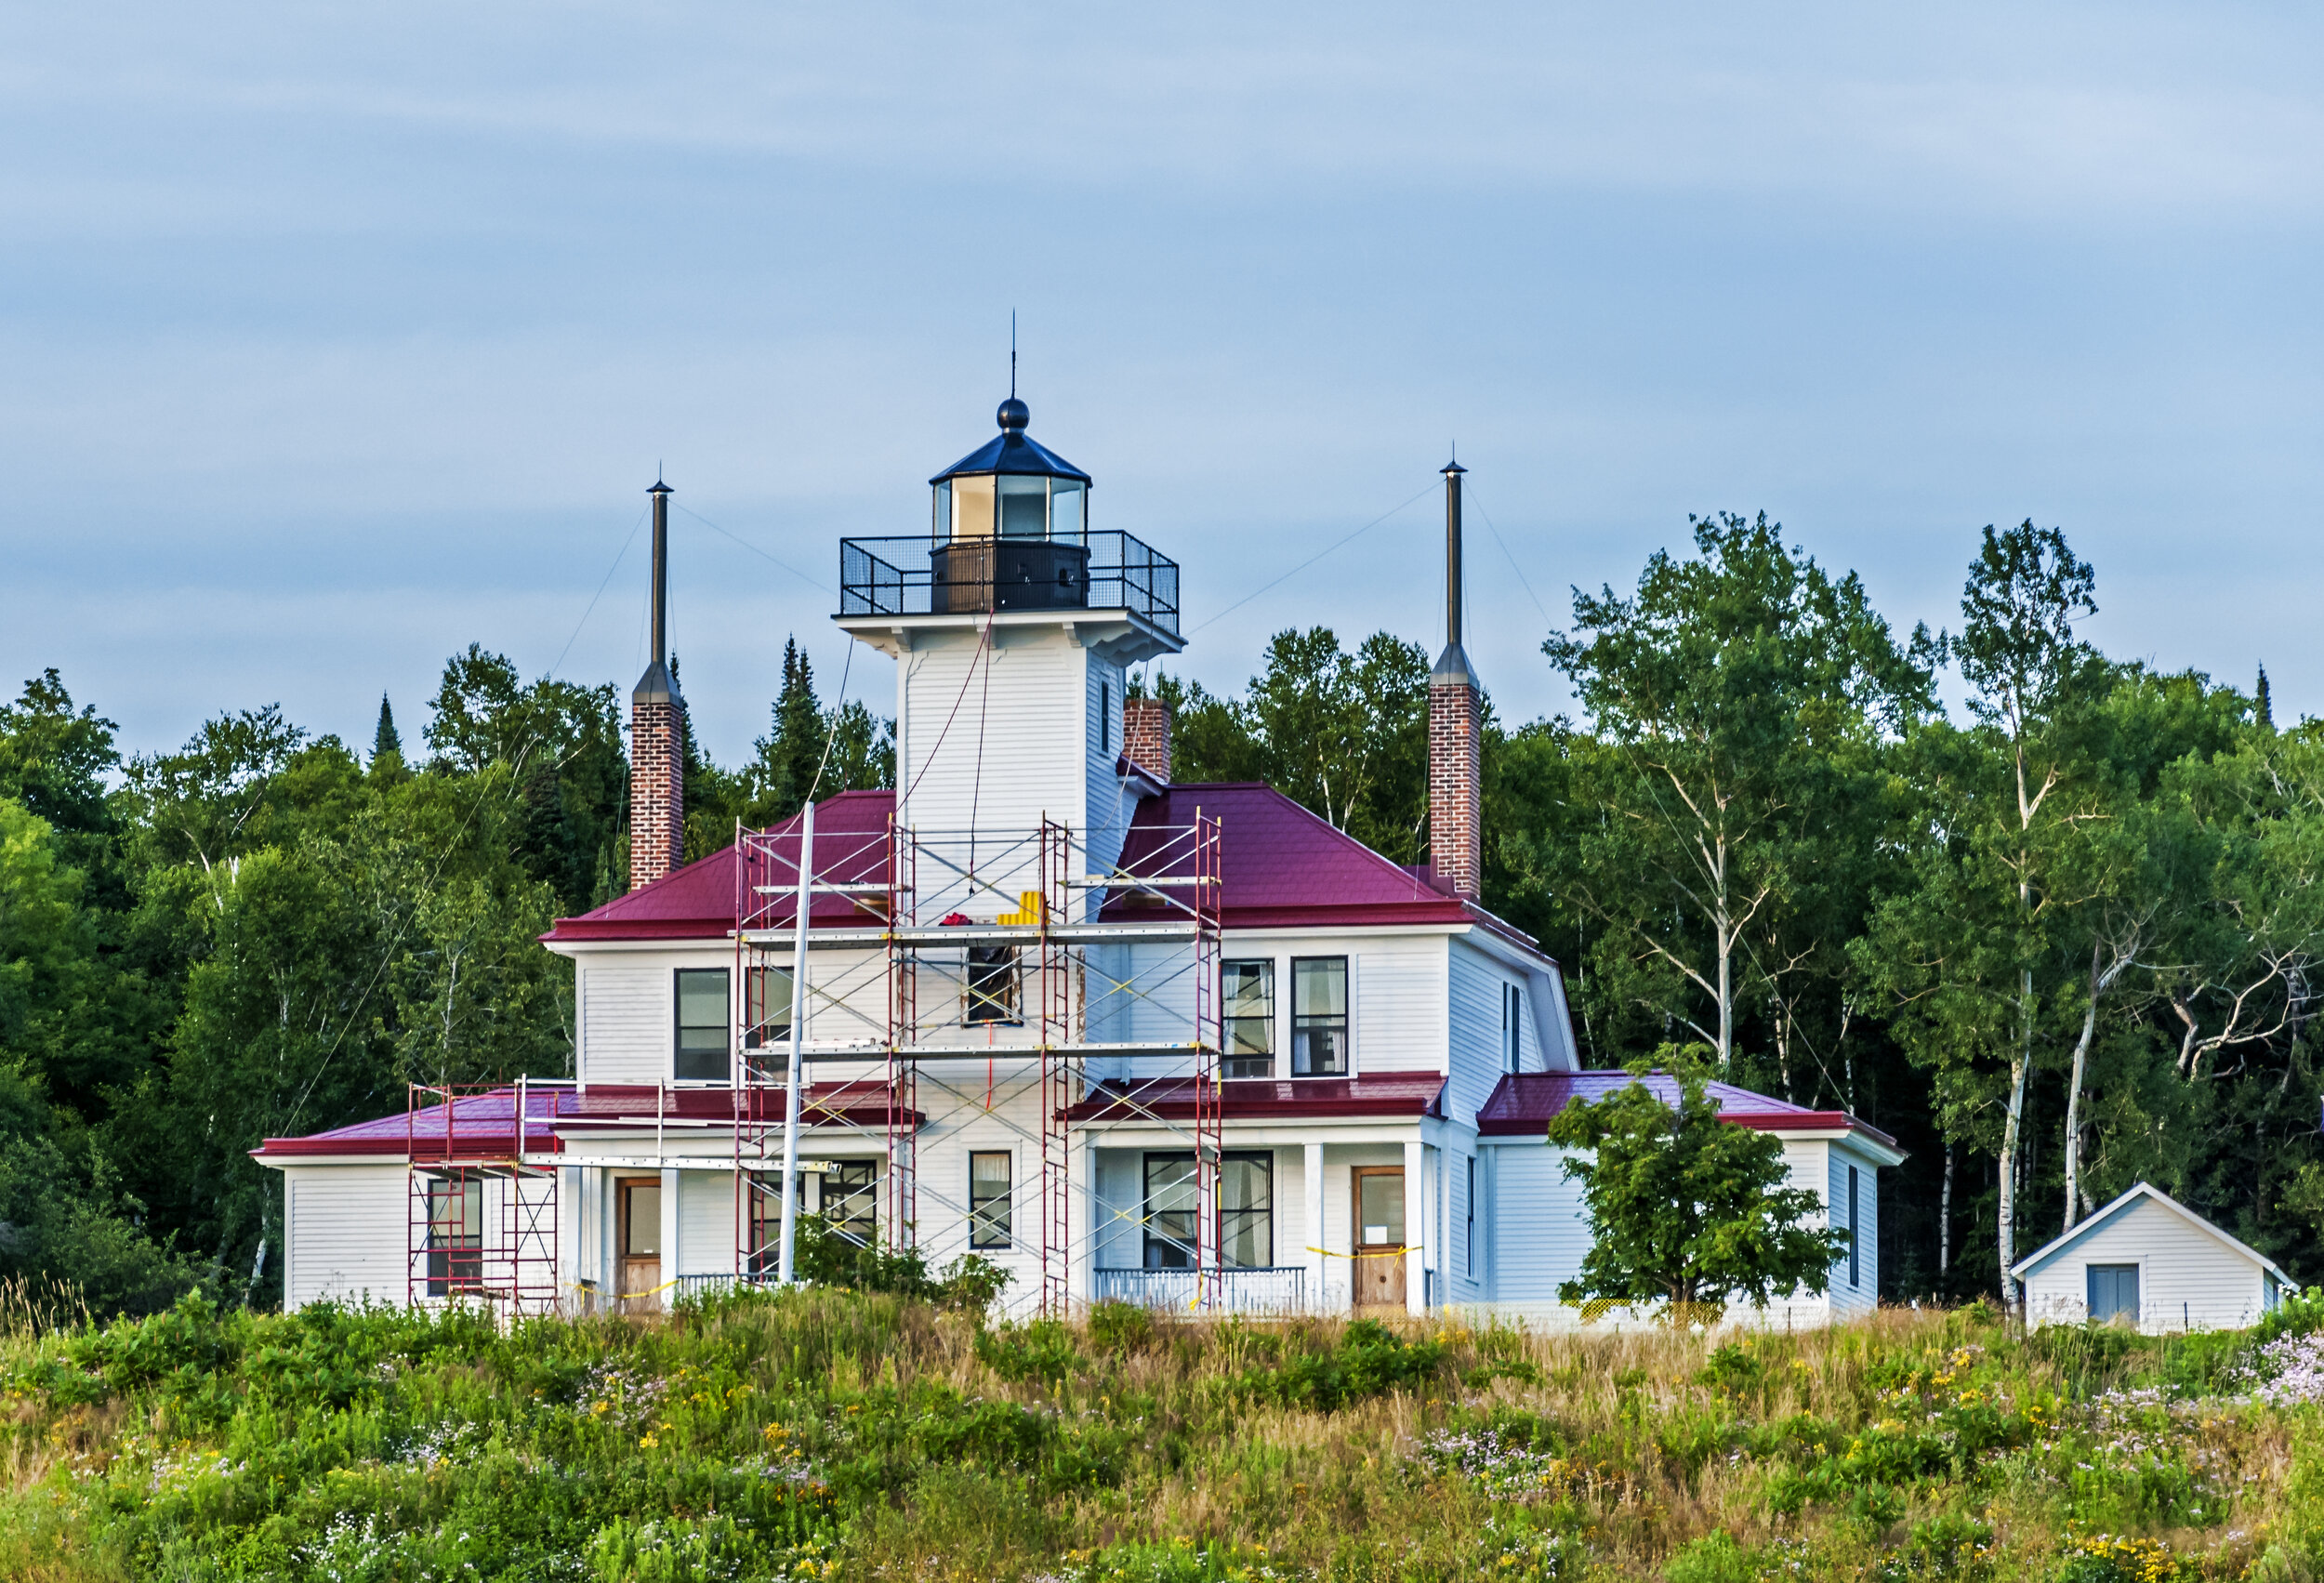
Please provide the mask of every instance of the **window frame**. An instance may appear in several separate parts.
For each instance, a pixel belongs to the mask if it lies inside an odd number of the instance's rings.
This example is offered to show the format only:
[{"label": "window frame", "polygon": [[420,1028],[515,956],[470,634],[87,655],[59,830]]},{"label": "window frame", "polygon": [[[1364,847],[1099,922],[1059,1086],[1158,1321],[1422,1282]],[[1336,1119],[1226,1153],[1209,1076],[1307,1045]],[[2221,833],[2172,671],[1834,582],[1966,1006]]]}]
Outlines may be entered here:
[{"label": "window frame", "polygon": [[[965,946],[962,1016],[964,1026],[1022,1026],[1021,963],[1017,947],[1010,943]],[[995,996],[989,987],[997,981],[1004,985],[1005,993]]]},{"label": "window frame", "polygon": [[1475,1245],[1477,1158],[1472,1154],[1464,1156],[1466,1181],[1464,1242],[1464,1272],[1472,1281],[1476,1273]]},{"label": "window frame", "polygon": [[[1004,1250],[1013,1247],[1013,1150],[971,1150],[968,1164],[969,1247],[973,1251]],[[977,1173],[979,1161],[1001,1161],[1000,1192],[980,1196]],[[996,1204],[999,1207],[997,1216],[992,1210]]]},{"label": "window frame", "polygon": [[[1198,1254],[1199,1180],[1194,1168],[1196,1157],[1191,1151],[1145,1151],[1141,1157],[1141,1268],[1151,1270],[1195,1270]],[[1227,1263],[1225,1256],[1228,1217],[1261,1217],[1267,1258],[1271,1262],[1274,1255],[1274,1149],[1225,1151],[1221,1155],[1221,1183],[1224,1181],[1224,1166],[1229,1162],[1258,1165],[1265,1196],[1264,1204],[1227,1209],[1221,1193],[1214,1208],[1222,1269],[1259,1269],[1278,1267],[1273,1264]],[[1158,1211],[1153,1207],[1155,1167],[1185,1167],[1189,1174],[1179,1179],[1193,1193],[1194,1207]],[[1191,1234],[1183,1238],[1169,1233],[1157,1237],[1155,1224],[1165,1214],[1182,1218]],[[1157,1254],[1167,1258],[1183,1257],[1184,1262],[1156,1262]]]},{"label": "window frame", "polygon": [[1514,1075],[1520,1071],[1522,1062],[1523,986],[1504,980],[1501,988],[1502,1068],[1505,1073]]},{"label": "window frame", "polygon": [[[745,970],[742,1048],[750,1050],[787,1048],[791,1038],[792,988],[793,969],[788,963],[747,966]],[[779,1001],[769,998],[766,987],[779,979],[782,987]]]},{"label": "window frame", "polygon": [[[1348,955],[1291,956],[1291,1075],[1295,1077],[1337,1077],[1352,1075],[1353,1062],[1352,1001],[1352,959]],[[1301,969],[1327,968],[1336,964],[1338,969],[1340,1010],[1337,1013],[1311,1014],[1301,1010]],[[1312,1054],[1302,1049],[1302,1036],[1313,1032],[1316,1024],[1327,1025],[1336,1021],[1339,1038],[1339,1064],[1332,1070],[1316,1071]]]},{"label": "window frame", "polygon": [[[426,1292],[429,1298],[443,1298],[482,1289],[483,1203],[482,1180],[461,1177],[439,1179],[427,1183]],[[456,1216],[446,1214],[446,1209],[456,1202],[459,1212]]]},{"label": "window frame", "polygon": [[[672,970],[672,1040],[669,1070],[673,1083],[699,1083],[720,1084],[732,1082],[735,1036],[732,970],[727,966],[709,968],[679,968]],[[685,1039],[690,1026],[686,1022],[686,982],[689,977],[715,977],[719,981],[722,1042],[715,1056],[719,1070],[711,1075],[683,1069],[689,1058],[709,1057],[708,1049],[690,1049]],[[707,1024],[692,1024],[697,1031]]]},{"label": "window frame", "polygon": [[1100,754],[1114,752],[1112,729],[1112,704],[1110,680],[1102,679],[1099,684]]},{"label": "window frame", "polygon": [[[1221,960],[1220,999],[1221,1032],[1221,1069],[1222,1077],[1269,1078],[1274,1076],[1278,1056],[1277,1022],[1279,1014],[1275,989],[1276,958],[1266,956]],[[1230,970],[1262,969],[1266,1010],[1261,1014],[1230,1016],[1227,977]],[[1238,1050],[1228,1036],[1229,1026],[1264,1022],[1266,1037],[1264,1052]],[[1263,1062],[1264,1070],[1235,1070],[1237,1066],[1255,1067]]]}]

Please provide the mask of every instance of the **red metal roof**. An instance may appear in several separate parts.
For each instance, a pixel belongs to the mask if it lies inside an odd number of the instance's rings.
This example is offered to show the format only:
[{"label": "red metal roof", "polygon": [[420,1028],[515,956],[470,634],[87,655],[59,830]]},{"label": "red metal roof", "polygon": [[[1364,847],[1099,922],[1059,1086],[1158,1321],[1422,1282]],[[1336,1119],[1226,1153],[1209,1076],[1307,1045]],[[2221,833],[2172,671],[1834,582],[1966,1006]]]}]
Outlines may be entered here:
[{"label": "red metal roof", "polygon": [[[1530,938],[1482,908],[1443,892],[1429,875],[1393,864],[1270,786],[1257,783],[1219,783],[1174,786],[1139,802],[1124,849],[1124,870],[1169,875],[1184,866],[1182,842],[1173,837],[1199,814],[1221,822],[1221,924],[1229,929],[1432,924],[1476,924],[1538,951]],[[730,847],[577,917],[558,920],[546,941],[726,939],[735,924],[736,855]],[[817,804],[817,864],[823,877],[838,883],[879,883],[886,878],[887,852],[883,836],[894,803],[891,791],[843,793]],[[843,896],[817,900],[811,914],[816,927],[862,927],[871,915]],[[797,818],[774,828],[777,871],[796,862]],[[1116,899],[1104,911],[1108,918],[1136,917],[1136,910]]]},{"label": "red metal roof", "polygon": [[[735,926],[738,901],[735,849],[730,846],[574,918],[558,919],[545,940],[559,942],[591,940],[727,939]],[[886,832],[895,798],[891,791],[856,791],[819,800],[816,810],[816,860],[819,878],[835,883],[880,883],[887,877]],[[813,903],[810,917],[816,926],[861,927],[872,917],[843,896],[821,896]],[[796,874],[800,818],[797,816],[770,829],[775,854]],[[790,911],[786,904],[777,910],[786,918]]]},{"label": "red metal roof", "polygon": [[[1657,1070],[1637,1080],[1625,1070],[1504,1075],[1477,1115],[1478,1132],[1486,1136],[1541,1135],[1549,1121],[1576,1098],[1593,1103],[1638,1080],[1666,1103],[1676,1104],[1681,1091],[1675,1077]],[[1844,1112],[1812,1110],[1730,1084],[1714,1081],[1706,1085],[1707,1094],[1717,1102],[1722,1120],[1765,1131],[1857,1131],[1892,1147],[1894,1139]]]},{"label": "red metal roof", "polygon": [[[520,1152],[514,1085],[408,1113],[400,1113],[305,1137],[267,1139],[252,1154],[262,1159],[358,1155],[422,1160],[506,1158]],[[526,1089],[522,1153],[561,1152],[564,1137],[574,1133],[653,1128],[656,1119],[656,1091],[652,1086],[596,1086],[584,1092],[566,1088]],[[886,1083],[810,1084],[803,1094],[802,1124],[885,1128],[888,1118]],[[733,1090],[723,1088],[662,1089],[662,1118],[670,1122],[731,1124],[735,1115]],[[770,1109],[759,1118],[764,1126],[781,1124],[781,1090],[746,1090]]]},{"label": "red metal roof", "polygon": [[[1312,1079],[1231,1079],[1221,1083],[1222,1119],[1232,1122],[1256,1122],[1334,1116],[1399,1118],[1443,1115],[1439,1102],[1446,1079],[1439,1072],[1365,1073],[1353,1077]],[[1100,1084],[1068,1112],[1072,1121],[1133,1121],[1150,1116],[1173,1121],[1190,1120],[1195,1113],[1195,1079],[1181,1076]]]}]

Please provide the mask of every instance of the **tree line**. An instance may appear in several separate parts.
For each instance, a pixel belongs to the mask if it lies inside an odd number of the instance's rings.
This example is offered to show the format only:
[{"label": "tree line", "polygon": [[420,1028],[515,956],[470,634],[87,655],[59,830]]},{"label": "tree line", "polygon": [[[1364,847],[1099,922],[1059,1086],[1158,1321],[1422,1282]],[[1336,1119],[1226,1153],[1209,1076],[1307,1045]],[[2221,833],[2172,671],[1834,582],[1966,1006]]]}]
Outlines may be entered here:
[{"label": "tree line", "polygon": [[[2078,630],[2096,610],[2096,574],[2054,528],[1986,529],[1968,569],[1956,627],[1898,634],[1855,576],[1824,569],[1767,518],[1694,520],[1691,552],[1653,555],[1630,590],[1574,591],[1571,626],[1544,639],[1543,660],[1570,684],[1579,713],[1509,729],[1487,710],[1485,900],[1565,964],[1587,1064],[1616,1067],[1668,1044],[1701,1046],[1717,1077],[1816,1107],[1845,1108],[1895,1136],[1910,1156],[1882,1182],[1880,1231],[1886,1297],[2005,1293],[2004,1270],[2142,1179],[2175,1195],[2305,1280],[2323,1279],[2324,1151],[2309,1015],[2324,937],[2324,723],[2275,724],[2264,669],[2252,692],[2101,654]],[[1323,628],[1278,635],[1247,692],[1226,698],[1166,674],[1149,685],[1179,706],[1178,775],[1267,780],[1401,863],[1426,860],[1426,652],[1381,633],[1350,652]],[[1958,719],[1938,699],[1948,675],[1966,700]]]},{"label": "tree line", "polygon": [[[2274,723],[2264,672],[2252,692],[2101,654],[2078,631],[2096,608],[2096,576],[2055,529],[1987,530],[1974,550],[1956,626],[1897,634],[1852,574],[1826,570],[1763,517],[1695,521],[1690,549],[1650,557],[1632,589],[1575,593],[1569,627],[1544,636],[1542,660],[1571,685],[1578,714],[1509,727],[1487,707],[1485,900],[1565,963],[1586,1062],[1615,1067],[1671,1044],[1699,1046],[1714,1076],[1881,1126],[1910,1153],[1882,1184],[1882,1294],[1961,1298],[2001,1286],[2003,1268],[2143,1178],[2208,1215],[2304,1279],[2323,1279],[2324,1149],[2307,1015],[2324,916],[2324,725]],[[572,975],[536,935],[627,888],[627,770],[618,689],[539,679],[475,645],[451,659],[409,754],[386,703],[367,755],[265,708],[219,716],[174,753],[123,755],[112,724],[47,671],[0,710],[0,1273],[73,1280],[98,1307],[151,1308],[196,1282],[251,1301],[279,1298],[280,1181],[247,1158],[259,1141],[397,1112],[406,1085],[571,1073]],[[1276,634],[1247,688],[1224,696],[1163,671],[1138,685],[1175,705],[1178,780],[1264,780],[1401,864],[1427,860],[1427,652],[1384,632],[1353,649],[1322,627]],[[803,653],[788,644],[766,735],[731,770],[687,744],[686,856],[794,812],[809,789],[892,785],[892,728],[861,704],[825,705]],[[1957,719],[1938,699],[1947,676],[1966,701]]]},{"label": "tree line", "polygon": [[[281,1180],[248,1158],[259,1142],[401,1112],[409,1082],[475,1083],[573,1073],[574,1011],[571,967],[536,943],[556,917],[581,913],[627,888],[627,772],[619,690],[547,679],[527,682],[507,658],[473,645],[447,662],[420,740],[409,753],[386,699],[368,755],[296,726],[272,706],[218,716],[175,752],[123,755],[114,726],[48,669],[0,709],[0,1275],[73,1284],[97,1310],[150,1311],[199,1285],[232,1300],[280,1300]],[[753,759],[731,770],[708,761],[688,733],[685,823],[689,859],[727,845],[737,822],[771,823],[795,812],[822,765],[825,788],[886,785],[892,774],[890,730],[860,704],[825,706],[795,643]]]}]

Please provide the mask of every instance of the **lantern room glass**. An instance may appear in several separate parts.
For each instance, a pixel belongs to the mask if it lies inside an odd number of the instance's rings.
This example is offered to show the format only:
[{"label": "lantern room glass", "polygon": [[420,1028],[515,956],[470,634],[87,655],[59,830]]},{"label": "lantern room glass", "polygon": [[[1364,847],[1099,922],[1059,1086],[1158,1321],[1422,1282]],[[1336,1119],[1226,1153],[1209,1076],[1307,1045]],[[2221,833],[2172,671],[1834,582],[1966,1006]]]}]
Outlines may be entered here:
[{"label": "lantern room glass", "polygon": [[1050,480],[1045,476],[1001,475],[997,480],[999,498],[999,532],[1004,537],[1038,539],[1048,537],[1048,495]]},{"label": "lantern room glass", "polygon": [[1088,485],[1084,481],[1047,475],[972,474],[952,476],[933,485],[932,514],[933,536],[937,543],[995,537],[1086,543]]}]

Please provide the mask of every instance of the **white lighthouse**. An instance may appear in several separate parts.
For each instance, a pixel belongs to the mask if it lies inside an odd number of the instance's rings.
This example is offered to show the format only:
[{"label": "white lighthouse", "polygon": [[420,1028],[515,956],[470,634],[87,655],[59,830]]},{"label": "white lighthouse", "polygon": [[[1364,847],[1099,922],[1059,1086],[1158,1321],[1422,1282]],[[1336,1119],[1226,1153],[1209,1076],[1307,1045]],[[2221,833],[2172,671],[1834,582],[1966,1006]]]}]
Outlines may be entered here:
[{"label": "white lighthouse", "polygon": [[[1129,817],[1153,779],[1125,759],[1123,716],[1127,666],[1180,650],[1177,566],[1128,534],[1090,527],[1091,478],[1028,436],[1028,407],[1012,395],[997,408],[998,435],[931,480],[931,523],[927,535],[843,541],[841,628],[897,659],[897,825],[927,836],[969,831],[1035,831],[1046,821],[1069,826],[1092,872],[1106,872],[1118,857]],[[986,906],[1005,910],[1017,885],[1009,855],[979,853]]]}]

